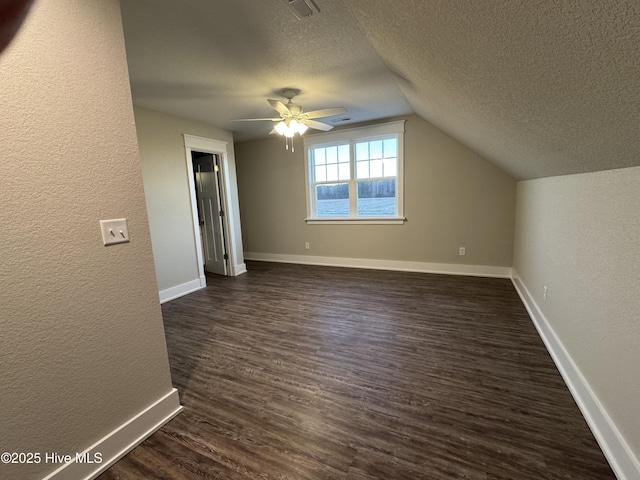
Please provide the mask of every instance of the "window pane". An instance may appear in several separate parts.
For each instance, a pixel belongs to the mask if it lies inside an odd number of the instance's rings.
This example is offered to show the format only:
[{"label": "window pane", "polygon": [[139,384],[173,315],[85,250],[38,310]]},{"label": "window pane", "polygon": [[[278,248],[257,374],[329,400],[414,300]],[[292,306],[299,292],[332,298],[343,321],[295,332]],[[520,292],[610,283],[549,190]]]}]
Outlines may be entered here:
[{"label": "window pane", "polygon": [[384,177],[392,177],[397,176],[397,159],[395,158],[384,159],[383,169]]},{"label": "window pane", "polygon": [[357,187],[357,216],[396,216],[395,180],[390,180],[370,181],[358,182]]},{"label": "window pane", "polygon": [[367,128],[359,139],[356,133],[350,139],[342,134],[335,136],[329,134],[325,143],[312,143],[307,152],[310,158],[308,169],[309,175],[307,189],[309,196],[307,204],[313,209],[308,212],[309,217],[324,220],[335,218],[345,220],[358,217],[370,220],[376,218],[389,219],[404,215],[396,190],[401,190],[403,158],[399,155],[402,151],[403,134],[385,125],[383,129]]},{"label": "window pane", "polygon": [[370,163],[370,176],[371,178],[382,177],[383,175],[382,169],[383,161],[384,160],[372,160]]},{"label": "window pane", "polygon": [[370,142],[370,157],[371,159],[375,159],[382,158],[382,141],[380,140],[381,141],[376,141]]},{"label": "window pane", "polygon": [[315,167],[315,181],[318,182],[323,182],[327,180],[326,177],[326,166],[322,165]]},{"label": "window pane", "polygon": [[327,170],[327,181],[336,181],[339,179],[338,174],[338,165],[336,164],[330,164],[326,166]]},{"label": "window pane", "polygon": [[369,162],[367,161],[358,161],[360,162],[356,162],[356,178],[360,179],[369,178]]},{"label": "window pane", "polygon": [[316,217],[341,217],[350,215],[349,196],[349,183],[342,183],[340,184],[320,185],[316,186]]},{"label": "window pane", "polygon": [[319,148],[314,150],[314,156],[315,164],[317,165],[324,164],[326,163],[325,154],[325,148]]},{"label": "window pane", "polygon": [[331,147],[327,147],[326,150],[326,160],[328,164],[331,163],[337,163],[337,149],[336,145]]},{"label": "window pane", "polygon": [[369,144],[367,143],[359,143],[355,145],[356,149],[356,160],[365,160],[369,159]]},{"label": "window pane", "polygon": [[394,138],[392,139],[388,139],[383,141],[384,145],[383,147],[384,153],[384,158],[388,158],[397,157],[397,140],[398,139]]},{"label": "window pane", "polygon": [[349,145],[342,145],[338,146],[338,158],[340,163],[349,163],[350,159],[350,150]]},{"label": "window pane", "polygon": [[349,180],[350,178],[350,164],[348,163],[341,163],[338,165],[339,169],[339,180]]}]

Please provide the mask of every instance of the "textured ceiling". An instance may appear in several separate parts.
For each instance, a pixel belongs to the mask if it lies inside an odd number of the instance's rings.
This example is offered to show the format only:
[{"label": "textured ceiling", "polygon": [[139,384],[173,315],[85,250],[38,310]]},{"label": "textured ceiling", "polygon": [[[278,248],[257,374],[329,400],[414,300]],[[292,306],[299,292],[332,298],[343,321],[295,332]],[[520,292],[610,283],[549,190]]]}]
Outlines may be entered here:
[{"label": "textured ceiling", "polygon": [[303,91],[297,99],[307,110],[345,105],[352,123],[414,112],[429,120],[518,179],[522,179],[640,165],[640,2],[617,0],[602,1],[556,0],[316,0],[322,13],[299,22],[288,9],[286,0],[187,0],[125,0],[122,5],[134,103],[140,106],[206,122],[233,131],[237,140],[267,135],[271,124],[231,122],[236,118],[272,116],[272,111],[265,100],[287,86]]},{"label": "textured ceiling", "polygon": [[389,70],[362,33],[343,1],[327,0],[321,4],[322,13],[299,21],[288,8],[286,0],[123,0],[122,4],[123,20],[134,103],[139,106],[209,123],[233,131],[236,140],[266,136],[273,127],[271,122],[233,122],[234,119],[278,116],[267,102],[266,98],[280,98],[281,89],[290,87],[302,91],[295,99],[307,111],[338,106],[347,107],[348,124],[413,112]]}]

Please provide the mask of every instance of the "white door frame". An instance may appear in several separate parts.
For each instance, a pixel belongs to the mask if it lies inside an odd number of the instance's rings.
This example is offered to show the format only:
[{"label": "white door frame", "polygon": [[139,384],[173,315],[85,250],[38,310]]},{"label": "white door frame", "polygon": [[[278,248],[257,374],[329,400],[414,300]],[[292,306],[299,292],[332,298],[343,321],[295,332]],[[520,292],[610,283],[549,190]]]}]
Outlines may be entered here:
[{"label": "white door frame", "polygon": [[229,258],[228,265],[228,275],[235,276],[247,271],[237,265],[237,254],[234,247],[234,240],[239,233],[231,219],[228,192],[232,189],[228,172],[229,162],[227,150],[227,142],[220,141],[191,135],[183,134],[184,140],[191,206],[193,230],[200,282],[202,288],[206,287],[206,278],[204,269],[196,193],[192,157],[192,151],[216,154],[220,157],[220,173],[221,177],[220,194],[224,213],[223,220],[223,226],[227,235],[227,250]]}]

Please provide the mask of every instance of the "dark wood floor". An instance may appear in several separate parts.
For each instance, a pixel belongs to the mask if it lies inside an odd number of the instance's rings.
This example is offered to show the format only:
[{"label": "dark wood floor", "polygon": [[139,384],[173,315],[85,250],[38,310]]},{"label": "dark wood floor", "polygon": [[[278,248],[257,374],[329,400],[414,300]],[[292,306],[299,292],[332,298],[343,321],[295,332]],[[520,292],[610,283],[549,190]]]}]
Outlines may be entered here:
[{"label": "dark wood floor", "polygon": [[250,262],[248,274],[235,278],[211,277],[207,289],[162,305],[174,385],[179,389],[186,410],[98,478],[102,480],[176,479],[281,480],[332,479],[367,480],[429,479],[514,480],[568,479],[595,480],[615,478],[534,328],[509,280]]}]

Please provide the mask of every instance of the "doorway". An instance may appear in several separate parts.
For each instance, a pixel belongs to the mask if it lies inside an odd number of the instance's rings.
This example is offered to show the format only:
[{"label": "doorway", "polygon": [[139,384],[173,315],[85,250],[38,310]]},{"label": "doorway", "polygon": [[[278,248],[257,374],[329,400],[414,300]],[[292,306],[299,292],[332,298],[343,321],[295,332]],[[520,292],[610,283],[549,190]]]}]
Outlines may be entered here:
[{"label": "doorway", "polygon": [[227,237],[223,221],[225,213],[222,193],[221,170],[222,166],[219,155],[205,152],[191,151],[192,159],[200,237],[204,272],[227,276],[228,272],[228,258]]},{"label": "doorway", "polygon": [[242,239],[238,202],[234,156],[229,154],[227,142],[187,134],[183,134],[185,150],[185,155],[191,211],[194,245],[193,245],[196,258],[196,266],[198,270],[200,288],[206,288],[205,263],[200,232],[198,206],[192,152],[198,152],[216,155],[219,163],[218,177],[219,181],[218,188],[221,206],[224,213],[221,219],[226,242],[227,256],[227,276],[234,276],[240,275],[246,272],[246,265],[243,258]]}]

